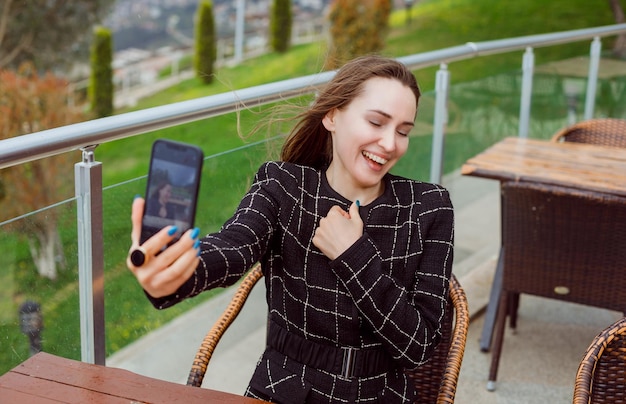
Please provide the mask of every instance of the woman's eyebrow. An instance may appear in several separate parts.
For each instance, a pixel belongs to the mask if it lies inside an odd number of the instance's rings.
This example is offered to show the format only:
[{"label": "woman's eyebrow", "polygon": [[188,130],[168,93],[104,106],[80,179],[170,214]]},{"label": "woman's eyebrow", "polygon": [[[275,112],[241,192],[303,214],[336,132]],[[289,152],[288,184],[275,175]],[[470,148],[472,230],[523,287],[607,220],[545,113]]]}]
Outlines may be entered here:
[{"label": "woman's eyebrow", "polygon": [[385,111],[374,109],[372,109],[367,111],[375,113],[382,115],[387,118],[392,118],[392,117],[389,113],[383,112]]},{"label": "woman's eyebrow", "polygon": [[[392,117],[392,115],[381,110],[373,109],[371,110],[367,110],[370,112],[376,113],[381,115],[387,118],[391,119]],[[415,125],[413,121],[406,121],[401,124],[406,125],[414,126]]]}]

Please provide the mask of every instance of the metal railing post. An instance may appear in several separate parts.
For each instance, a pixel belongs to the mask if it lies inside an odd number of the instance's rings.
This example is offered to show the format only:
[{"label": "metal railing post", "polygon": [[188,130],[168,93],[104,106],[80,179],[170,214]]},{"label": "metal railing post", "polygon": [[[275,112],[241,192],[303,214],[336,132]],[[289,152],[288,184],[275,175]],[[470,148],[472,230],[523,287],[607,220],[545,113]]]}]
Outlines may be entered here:
[{"label": "metal railing post", "polygon": [[433,129],[433,138],[431,158],[430,182],[440,184],[442,179],[443,159],[444,147],[445,129],[448,119],[447,103],[448,99],[449,78],[450,74],[445,63],[441,63],[440,68],[436,73],[435,96],[435,105]]},{"label": "metal railing post", "polygon": [[82,148],[82,162],[75,164],[75,191],[77,202],[77,223],[79,278],[81,347],[81,361],[89,363],[105,365],[105,333],[104,310],[104,270],[103,245],[102,163],[94,161],[94,146]]},{"label": "metal railing post", "polygon": [[522,70],[522,82],[520,106],[520,110],[518,134],[519,137],[527,138],[529,131],[530,114],[531,106],[531,100],[533,84],[534,64],[534,53],[532,47],[527,47],[523,57]]},{"label": "metal railing post", "polygon": [[587,120],[593,118],[598,76],[599,68],[599,62],[601,53],[602,45],[600,38],[596,36],[592,42],[590,50],[590,60],[588,76],[586,97],[585,104],[584,119]]},{"label": "metal railing post", "polygon": [[235,53],[234,57],[235,63],[239,63],[243,60],[244,48],[244,36],[245,28],[244,30],[245,20],[245,0],[237,0],[236,5],[236,17],[235,40]]}]

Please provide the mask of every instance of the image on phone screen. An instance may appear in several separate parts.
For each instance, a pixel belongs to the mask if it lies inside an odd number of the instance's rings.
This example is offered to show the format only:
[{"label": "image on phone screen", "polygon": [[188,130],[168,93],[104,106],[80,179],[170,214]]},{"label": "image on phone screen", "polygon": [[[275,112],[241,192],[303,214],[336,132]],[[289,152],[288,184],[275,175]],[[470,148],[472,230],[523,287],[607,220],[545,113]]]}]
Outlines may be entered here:
[{"label": "image on phone screen", "polygon": [[146,192],[146,200],[142,224],[141,243],[164,227],[170,225],[174,225],[178,227],[177,237],[193,226],[195,215],[203,156],[201,150],[194,146],[163,140],[158,140],[154,143],[151,159]]}]

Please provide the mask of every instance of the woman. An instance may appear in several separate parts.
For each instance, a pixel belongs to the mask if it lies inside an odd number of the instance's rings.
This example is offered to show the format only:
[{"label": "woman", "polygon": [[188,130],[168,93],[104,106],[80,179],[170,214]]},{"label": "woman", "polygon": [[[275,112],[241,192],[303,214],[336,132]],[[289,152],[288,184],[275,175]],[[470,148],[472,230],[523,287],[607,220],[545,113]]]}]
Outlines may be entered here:
[{"label": "woman", "polygon": [[[233,284],[257,261],[261,262],[266,283],[269,314],[267,345],[245,394],[273,402],[312,403],[351,402],[415,402],[420,396],[402,370],[424,364],[439,340],[453,258],[453,210],[447,191],[439,186],[390,175],[389,170],[406,152],[420,94],[415,78],[403,64],[373,55],[353,60],[341,68],[308,110],[301,114],[281,153],[282,161],[263,164],[233,217],[216,234],[209,234],[197,242],[197,229],[140,268],[128,264],[156,308],[165,308],[206,290]],[[151,255],[171,240],[172,229],[167,227],[141,246]],[[133,204],[132,250],[137,247],[143,201],[140,197]]]},{"label": "woman", "polygon": [[170,202],[172,191],[172,185],[167,182],[161,182],[153,192],[147,205],[147,209],[146,214],[163,218],[174,219],[174,206]]}]

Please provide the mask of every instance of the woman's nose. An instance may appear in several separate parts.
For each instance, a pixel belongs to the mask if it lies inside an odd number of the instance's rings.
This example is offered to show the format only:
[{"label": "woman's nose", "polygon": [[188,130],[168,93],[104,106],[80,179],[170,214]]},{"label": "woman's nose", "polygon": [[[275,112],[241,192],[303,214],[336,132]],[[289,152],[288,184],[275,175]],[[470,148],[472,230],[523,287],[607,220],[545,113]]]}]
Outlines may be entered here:
[{"label": "woman's nose", "polygon": [[396,146],[395,131],[390,129],[391,130],[388,130],[382,131],[382,133],[378,143],[385,151],[392,151],[394,150]]}]

